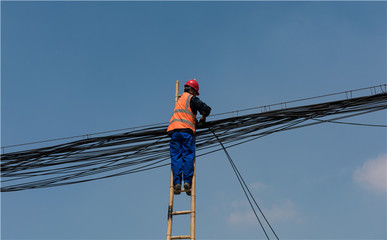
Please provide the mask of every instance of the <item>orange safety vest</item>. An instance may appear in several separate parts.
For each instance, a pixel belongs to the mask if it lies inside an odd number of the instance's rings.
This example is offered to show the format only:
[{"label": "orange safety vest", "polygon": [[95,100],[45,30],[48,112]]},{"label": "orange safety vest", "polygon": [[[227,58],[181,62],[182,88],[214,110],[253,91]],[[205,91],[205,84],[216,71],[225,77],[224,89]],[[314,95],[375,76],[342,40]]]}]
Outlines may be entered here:
[{"label": "orange safety vest", "polygon": [[191,129],[195,134],[196,115],[194,115],[191,109],[190,105],[191,99],[194,96],[186,92],[185,91],[177,102],[167,130],[167,132],[177,129]]}]

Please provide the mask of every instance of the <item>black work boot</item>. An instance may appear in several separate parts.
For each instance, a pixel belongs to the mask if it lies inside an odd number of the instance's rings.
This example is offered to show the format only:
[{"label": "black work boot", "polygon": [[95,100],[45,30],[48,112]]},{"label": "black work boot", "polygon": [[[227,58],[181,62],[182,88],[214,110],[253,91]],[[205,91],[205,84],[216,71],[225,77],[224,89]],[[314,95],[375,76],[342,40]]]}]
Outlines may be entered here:
[{"label": "black work boot", "polygon": [[178,184],[174,185],[174,194],[179,195],[181,192],[181,184]]},{"label": "black work boot", "polygon": [[184,189],[186,190],[186,194],[189,196],[191,196],[191,184],[190,184],[186,182],[184,184]]}]

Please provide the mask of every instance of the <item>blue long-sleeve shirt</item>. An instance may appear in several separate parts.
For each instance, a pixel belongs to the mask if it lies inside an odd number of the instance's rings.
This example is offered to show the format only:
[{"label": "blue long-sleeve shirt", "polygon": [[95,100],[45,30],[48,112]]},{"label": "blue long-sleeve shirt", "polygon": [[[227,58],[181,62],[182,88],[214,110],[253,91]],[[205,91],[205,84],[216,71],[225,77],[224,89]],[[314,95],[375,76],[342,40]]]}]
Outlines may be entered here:
[{"label": "blue long-sleeve shirt", "polygon": [[202,116],[206,117],[210,114],[211,110],[211,108],[203,102],[196,96],[193,96],[191,99],[190,106],[193,113],[195,115],[196,115],[198,110],[199,112]]}]

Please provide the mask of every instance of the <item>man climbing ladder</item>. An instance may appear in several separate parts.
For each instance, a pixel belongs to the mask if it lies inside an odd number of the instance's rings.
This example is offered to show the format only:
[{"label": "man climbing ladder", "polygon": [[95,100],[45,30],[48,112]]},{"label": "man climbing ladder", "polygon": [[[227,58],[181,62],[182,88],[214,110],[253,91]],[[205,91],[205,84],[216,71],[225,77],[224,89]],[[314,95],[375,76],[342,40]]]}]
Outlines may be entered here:
[{"label": "man climbing ladder", "polygon": [[171,166],[172,164],[173,180],[174,194],[181,194],[181,189],[182,177],[184,177],[184,186],[187,195],[191,195],[192,178],[194,171],[195,145],[195,137],[197,118],[196,120],[197,110],[202,115],[199,122],[205,122],[207,116],[211,113],[211,108],[208,106],[197,97],[199,94],[199,85],[196,79],[190,79],[184,86],[184,92],[177,102],[167,130],[168,134],[171,138],[170,144]]}]

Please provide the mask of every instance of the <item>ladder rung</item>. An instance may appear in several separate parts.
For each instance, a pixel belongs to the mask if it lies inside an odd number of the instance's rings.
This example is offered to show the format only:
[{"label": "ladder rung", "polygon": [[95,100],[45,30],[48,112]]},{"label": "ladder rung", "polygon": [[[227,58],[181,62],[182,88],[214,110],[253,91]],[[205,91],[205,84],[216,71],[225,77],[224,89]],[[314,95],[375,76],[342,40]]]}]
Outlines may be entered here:
[{"label": "ladder rung", "polygon": [[184,235],[186,236],[171,236],[171,239],[188,239],[192,238],[188,235]]},{"label": "ladder rung", "polygon": [[193,212],[191,210],[187,210],[185,211],[177,211],[171,213],[174,215],[176,215],[189,214]]}]

